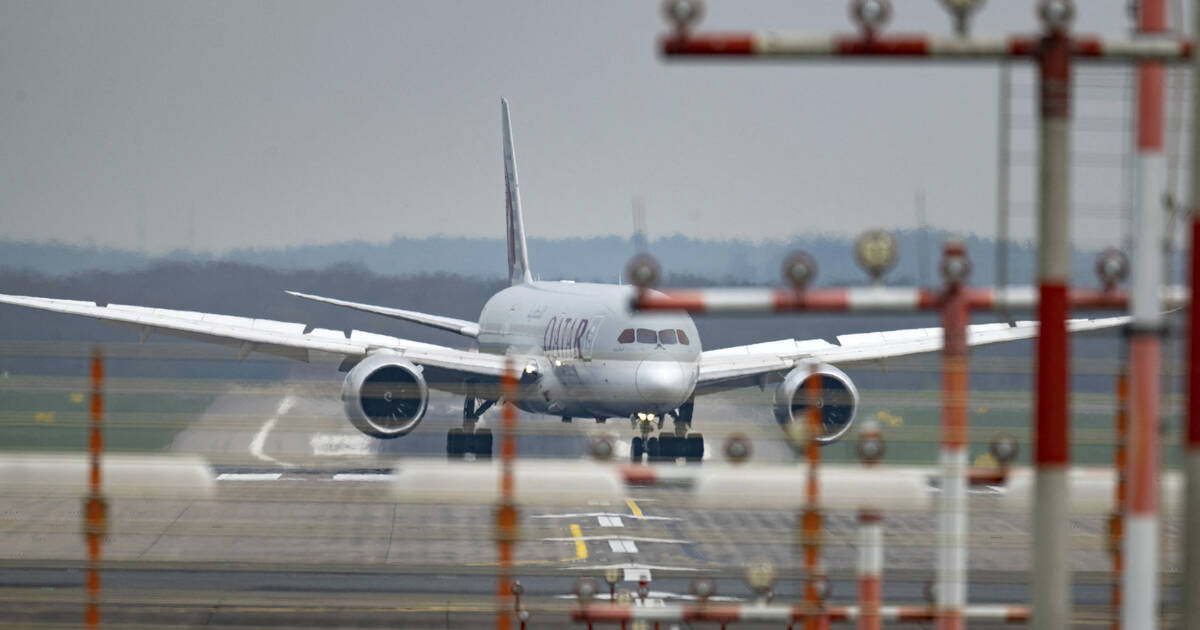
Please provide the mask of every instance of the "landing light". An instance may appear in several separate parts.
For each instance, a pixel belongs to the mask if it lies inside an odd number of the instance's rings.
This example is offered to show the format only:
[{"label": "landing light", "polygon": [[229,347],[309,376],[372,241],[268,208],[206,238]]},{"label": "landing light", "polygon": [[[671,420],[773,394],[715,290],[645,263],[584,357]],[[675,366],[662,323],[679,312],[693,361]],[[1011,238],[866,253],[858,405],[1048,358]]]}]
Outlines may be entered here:
[{"label": "landing light", "polygon": [[1037,7],[1037,15],[1049,31],[1063,31],[1068,27],[1074,16],[1074,4],[1069,0],[1042,0]]},{"label": "landing light", "polygon": [[524,370],[525,374],[532,375],[537,374],[538,370],[536,362],[531,361],[525,366]]}]

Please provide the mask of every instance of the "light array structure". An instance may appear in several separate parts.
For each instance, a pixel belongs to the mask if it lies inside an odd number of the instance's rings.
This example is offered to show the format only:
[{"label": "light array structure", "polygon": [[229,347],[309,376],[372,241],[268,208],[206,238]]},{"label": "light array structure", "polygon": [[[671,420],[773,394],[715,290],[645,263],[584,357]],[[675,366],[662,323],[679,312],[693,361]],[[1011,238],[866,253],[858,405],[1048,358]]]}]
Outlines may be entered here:
[{"label": "light array structure", "polygon": [[[1192,41],[1162,36],[1166,21],[1162,0],[1142,0],[1139,23],[1143,35],[1134,39],[1071,35],[1075,7],[1070,0],[1042,0],[1036,8],[1044,30],[1037,36],[974,37],[966,35],[965,17],[956,15],[957,36],[888,35],[881,32],[892,11],[887,0],[854,0],[849,7],[859,27],[859,34],[813,36],[774,31],[697,33],[694,28],[704,11],[698,0],[673,0],[663,4],[675,28],[660,40],[660,51],[669,61],[722,60],[890,59],[983,61],[1026,60],[1035,62],[1039,73],[1038,230],[1038,321],[1035,449],[1038,507],[1033,514],[1035,547],[1031,575],[1035,628],[1061,628],[1070,622],[1069,538],[1066,514],[1069,453],[1069,348],[1066,321],[1073,297],[1069,285],[1071,242],[1069,232],[1071,68],[1074,61],[1142,63],[1139,80],[1140,222],[1143,243],[1135,244],[1132,357],[1134,367],[1130,507],[1132,516],[1123,553],[1127,570],[1122,615],[1129,627],[1155,627],[1157,558],[1156,522],[1158,405],[1161,262],[1161,213],[1152,178],[1161,173],[1162,63],[1185,61],[1192,53]],[[801,295],[777,305],[773,294],[762,310],[849,310],[851,294],[844,293],[844,302]],[[943,585],[938,588],[939,628],[963,627],[959,590]],[[1200,593],[1198,558],[1187,561],[1189,578],[1185,595]],[[1200,446],[1200,432],[1190,428],[1198,419],[1189,422],[1189,444]],[[966,572],[963,566],[939,568],[939,576]],[[1197,455],[1193,487],[1200,478],[1200,447],[1188,451]],[[914,307],[929,306],[918,292]],[[954,532],[943,532],[943,540],[955,540]],[[959,527],[945,518],[942,525]]]}]

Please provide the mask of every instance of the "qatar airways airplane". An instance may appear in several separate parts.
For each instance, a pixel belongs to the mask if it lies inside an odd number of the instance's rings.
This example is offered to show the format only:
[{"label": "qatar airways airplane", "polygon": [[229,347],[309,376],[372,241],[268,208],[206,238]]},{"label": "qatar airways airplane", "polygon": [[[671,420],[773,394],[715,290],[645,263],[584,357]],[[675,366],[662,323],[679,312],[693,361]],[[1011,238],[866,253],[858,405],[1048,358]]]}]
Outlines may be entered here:
[{"label": "qatar airways airplane", "polygon": [[[306,361],[333,358],[348,372],[341,390],[345,413],[355,428],[373,438],[390,439],[407,435],[420,423],[426,411],[430,387],[464,396],[463,426],[448,430],[446,451],[451,457],[491,455],[493,441],[489,429],[475,427],[482,414],[501,398],[498,382],[510,363],[520,373],[514,402],[525,411],[570,418],[628,418],[637,434],[631,444],[632,459],[699,461],[704,453],[703,435],[691,432],[695,397],[742,387],[772,388],[774,413],[781,425],[803,418],[808,400],[803,389],[808,378],[822,378],[821,443],[831,443],[845,435],[854,421],[859,394],[852,380],[837,367],[940,350],[942,338],[940,327],[839,336],[837,344],[821,340],[785,340],[703,351],[699,333],[687,313],[632,313],[633,286],[533,280],[530,273],[507,100],[501,100],[506,197],[507,247],[510,285],[487,301],[477,322],[291,292],[298,297],[430,326],[476,339],[477,350],[464,350],[360,331],[315,329],[304,324],[176,310],[0,294],[0,303],[90,317],[138,330],[144,342],[153,332],[233,346],[240,359],[255,351]],[[967,342],[973,346],[1035,337],[1037,322],[970,325]],[[1080,331],[1117,326],[1127,321],[1120,318],[1069,321],[1069,330]],[[673,430],[662,430],[666,417],[673,418]]]}]

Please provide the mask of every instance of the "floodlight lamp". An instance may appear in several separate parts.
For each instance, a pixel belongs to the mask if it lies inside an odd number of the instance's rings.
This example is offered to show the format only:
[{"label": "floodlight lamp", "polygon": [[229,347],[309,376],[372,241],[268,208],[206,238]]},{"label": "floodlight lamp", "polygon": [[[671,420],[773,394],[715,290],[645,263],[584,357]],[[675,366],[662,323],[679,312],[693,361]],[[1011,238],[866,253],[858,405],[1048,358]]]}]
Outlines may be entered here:
[{"label": "floodlight lamp", "polygon": [[760,560],[748,564],[745,569],[745,579],[750,588],[758,594],[763,595],[772,589],[777,577],[778,572],[774,564],[767,560]]},{"label": "floodlight lamp", "polygon": [[1106,289],[1111,289],[1128,278],[1129,262],[1125,254],[1118,249],[1109,247],[1105,249],[1096,259],[1095,272]]},{"label": "floodlight lamp", "polygon": [[941,0],[942,4],[951,14],[955,22],[955,28],[959,36],[965,37],[968,33],[968,22],[971,15],[983,4],[984,0]]},{"label": "floodlight lamp", "polygon": [[642,253],[636,255],[629,263],[626,270],[627,276],[632,283],[636,286],[643,289],[654,286],[658,281],[661,275],[661,268],[655,258],[648,254]]},{"label": "floodlight lamp", "polygon": [[944,280],[950,285],[959,285],[965,282],[971,272],[971,263],[960,243],[951,243],[941,261],[940,270]]},{"label": "floodlight lamp", "polygon": [[785,281],[789,283],[795,290],[801,290],[807,287],[815,277],[817,272],[817,266],[813,258],[803,251],[795,251],[787,257],[782,267],[782,273]]},{"label": "floodlight lamp", "polygon": [[516,596],[521,596],[524,592],[524,588],[522,584],[518,581],[513,583],[511,590],[512,594]]},{"label": "floodlight lamp", "polygon": [[700,21],[704,14],[704,3],[700,0],[665,0],[662,4],[662,9],[665,19],[673,25],[678,32],[685,32]]},{"label": "floodlight lamp", "polygon": [[873,281],[879,281],[882,276],[895,265],[898,258],[898,246],[896,238],[890,233],[881,229],[871,229],[859,236],[854,245],[855,258],[861,268],[869,274]]},{"label": "floodlight lamp", "polygon": [[1014,461],[1019,453],[1019,445],[1015,437],[1006,433],[998,433],[992,440],[989,447],[990,454],[1002,465],[1006,465]]},{"label": "floodlight lamp", "polygon": [[691,584],[691,593],[701,600],[709,599],[715,592],[715,584],[711,578],[701,577],[693,580]]},{"label": "floodlight lamp", "polygon": [[595,595],[597,591],[594,581],[590,578],[584,578],[578,579],[575,585],[574,593],[582,604],[591,600]]},{"label": "floodlight lamp", "polygon": [[611,586],[615,585],[620,579],[622,575],[622,570],[618,567],[610,567],[605,570],[604,577],[605,581]]},{"label": "floodlight lamp", "polygon": [[864,33],[865,37],[871,37],[883,27],[891,19],[892,9],[890,0],[855,0],[851,4],[850,12],[853,20]]},{"label": "floodlight lamp", "polygon": [[1037,13],[1044,26],[1050,31],[1055,32],[1065,31],[1073,20],[1075,11],[1073,2],[1069,0],[1041,0],[1038,6]]}]

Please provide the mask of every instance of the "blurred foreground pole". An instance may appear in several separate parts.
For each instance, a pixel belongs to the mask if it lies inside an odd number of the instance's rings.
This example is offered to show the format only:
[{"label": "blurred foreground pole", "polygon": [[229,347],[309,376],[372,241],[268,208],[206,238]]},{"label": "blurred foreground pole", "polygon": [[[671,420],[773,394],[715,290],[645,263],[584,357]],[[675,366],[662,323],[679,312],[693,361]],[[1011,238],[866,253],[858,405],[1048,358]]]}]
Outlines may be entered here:
[{"label": "blurred foreground pole", "polygon": [[880,612],[882,597],[883,541],[882,514],[876,510],[862,509],[858,513],[859,527],[858,553],[859,609],[858,630],[880,630],[882,626]]},{"label": "blurred foreground pole", "polygon": [[89,442],[89,471],[88,494],[85,501],[84,514],[84,533],[87,549],[86,602],[85,617],[86,628],[97,628],[100,623],[100,586],[99,565],[101,558],[101,545],[106,529],[107,521],[106,516],[107,506],[102,493],[101,478],[101,453],[103,449],[102,427],[103,413],[103,384],[104,374],[103,359],[99,350],[94,350],[90,368],[91,388]]},{"label": "blurred foreground pole", "polygon": [[495,515],[496,536],[498,551],[498,558],[496,626],[498,630],[509,630],[513,613],[510,599],[513,595],[512,578],[513,547],[516,543],[518,518],[514,497],[514,477],[513,468],[516,451],[515,436],[517,419],[515,406],[516,384],[512,362],[510,358],[501,381],[504,402],[501,413],[501,466],[500,493]]},{"label": "blurred foreground pole", "polygon": [[[1187,419],[1184,438],[1184,462],[1186,477],[1186,511],[1183,535],[1184,584],[1180,597],[1183,603],[1183,616],[1181,627],[1191,630],[1200,630],[1200,368],[1196,363],[1200,356],[1200,309],[1195,306],[1200,298],[1197,281],[1200,276],[1200,159],[1200,125],[1194,124],[1200,117],[1200,55],[1192,59],[1192,126],[1190,196],[1192,226],[1190,247],[1191,267],[1190,275],[1191,295],[1186,363],[1188,371],[1187,394]],[[1200,0],[1192,2],[1193,36],[1200,33]]]},{"label": "blurred foreground pole", "polygon": [[937,603],[938,625],[939,630],[957,630],[964,627],[963,613],[966,603],[967,539],[967,388],[968,380],[967,363],[968,353],[967,338],[968,308],[964,283],[969,272],[969,264],[962,241],[948,241],[945,246],[941,267],[945,282],[942,304],[943,347],[942,438],[940,458],[942,469],[941,491],[938,501],[938,515],[939,523],[937,553],[938,562]]},{"label": "blurred foreground pole", "polygon": [[1039,196],[1039,291],[1038,318],[1040,325],[1036,354],[1035,475],[1036,502],[1033,513],[1032,593],[1034,629],[1057,630],[1068,626],[1071,614],[1069,559],[1067,471],[1069,460],[1068,338],[1066,332],[1071,244],[1069,233],[1071,74],[1071,43],[1064,24],[1048,25],[1038,54],[1040,115],[1038,192]]},{"label": "blurred foreground pole", "polygon": [[[1165,169],[1163,126],[1165,67],[1160,61],[1139,62],[1137,73],[1137,207],[1134,232],[1131,293],[1130,378],[1129,500],[1123,531],[1123,595],[1121,621],[1123,628],[1150,630],[1157,627],[1159,550],[1158,531],[1159,417],[1161,337],[1164,323],[1159,302],[1164,267],[1163,256],[1164,208],[1162,204]],[[1165,0],[1141,0],[1138,13],[1140,35],[1161,35],[1166,29]]]},{"label": "blurred foreground pole", "polygon": [[824,603],[817,590],[820,579],[820,539],[822,528],[822,519],[819,507],[819,493],[818,472],[821,454],[821,446],[817,439],[822,425],[822,415],[823,377],[814,371],[807,381],[806,389],[809,402],[806,415],[806,457],[808,468],[806,491],[806,505],[801,518],[803,549],[806,573],[804,600],[806,613],[805,630],[828,630],[830,622],[830,617],[817,613]]},{"label": "blurred foreground pole", "polygon": [[1122,593],[1123,560],[1122,553],[1122,542],[1127,504],[1128,458],[1127,450],[1128,440],[1128,417],[1129,413],[1127,368],[1124,355],[1122,357],[1116,381],[1116,393],[1117,403],[1114,432],[1115,450],[1114,454],[1115,484],[1114,511],[1110,516],[1109,527],[1109,542],[1112,559],[1113,576],[1111,602],[1113,630],[1119,630]]}]

